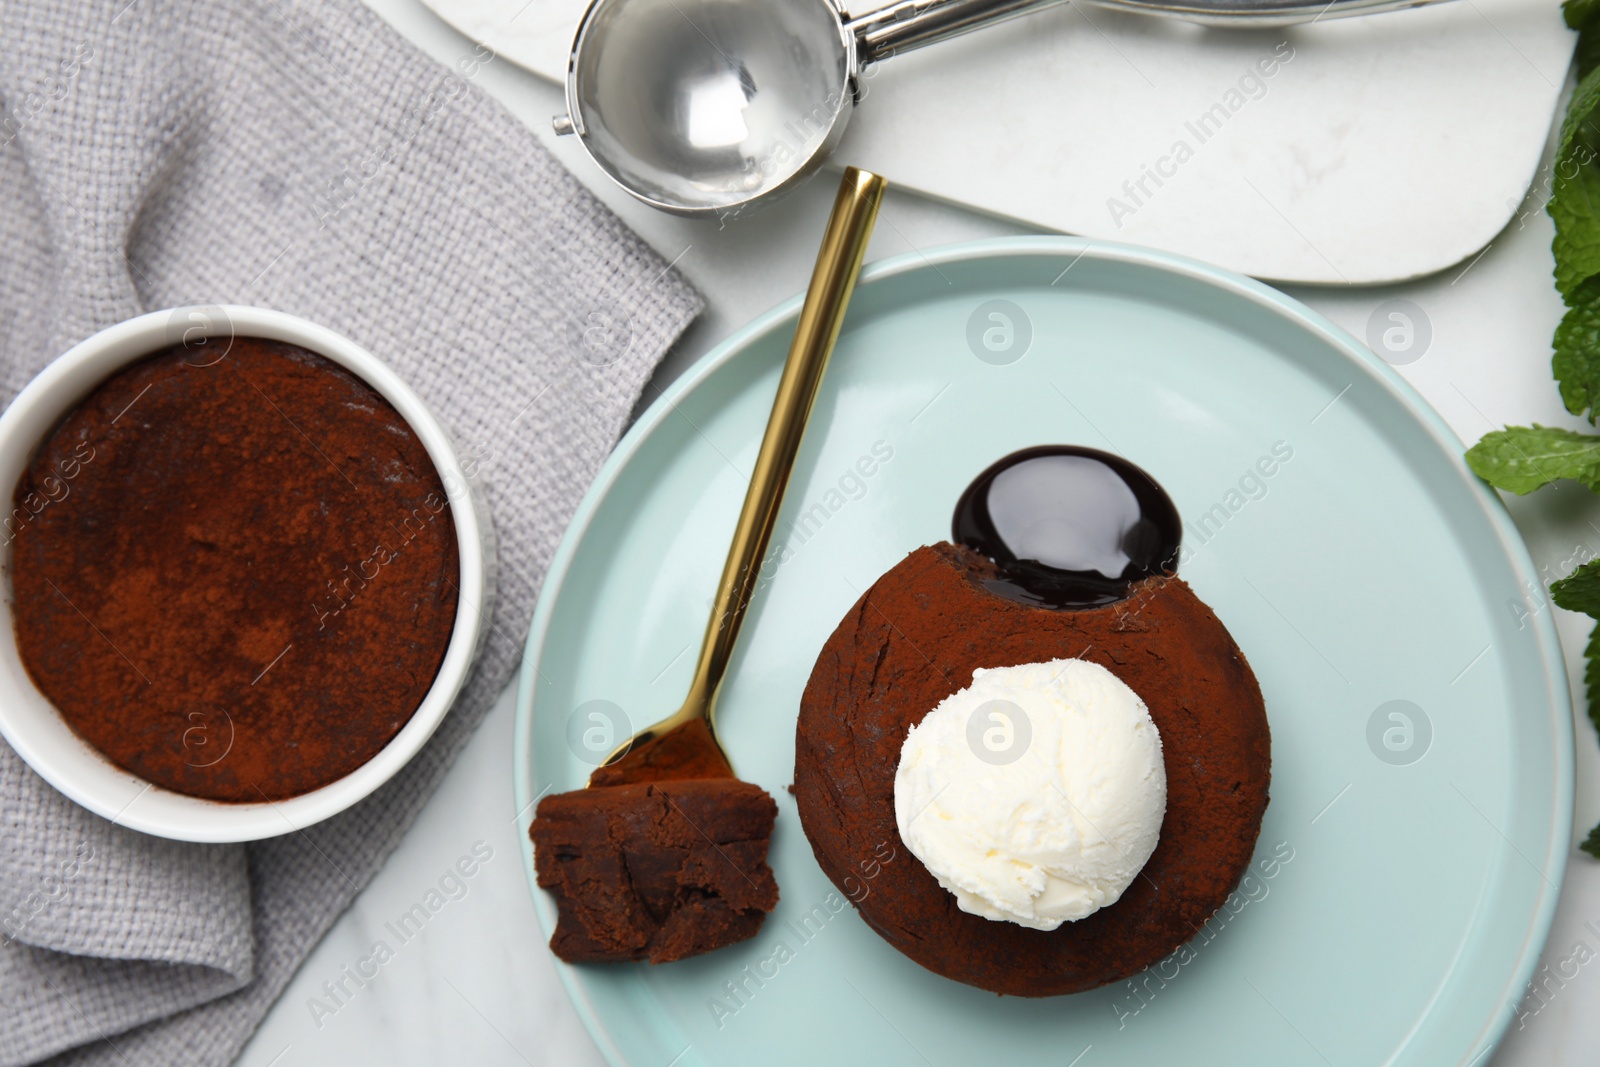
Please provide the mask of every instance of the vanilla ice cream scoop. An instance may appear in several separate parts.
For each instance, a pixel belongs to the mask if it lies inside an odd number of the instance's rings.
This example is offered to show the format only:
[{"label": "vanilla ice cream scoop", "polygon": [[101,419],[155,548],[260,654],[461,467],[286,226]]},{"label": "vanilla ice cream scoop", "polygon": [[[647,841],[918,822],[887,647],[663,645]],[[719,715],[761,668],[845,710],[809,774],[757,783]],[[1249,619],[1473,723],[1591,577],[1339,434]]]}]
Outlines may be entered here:
[{"label": "vanilla ice cream scoop", "polygon": [[1140,697],[1111,671],[1087,660],[1063,659],[974,672],[971,685],[942,700],[904,739],[894,781],[897,827],[908,848],[969,913],[1049,931],[1115,903],[1138,875],[1157,845],[1166,806],[1166,778],[1159,733]]}]

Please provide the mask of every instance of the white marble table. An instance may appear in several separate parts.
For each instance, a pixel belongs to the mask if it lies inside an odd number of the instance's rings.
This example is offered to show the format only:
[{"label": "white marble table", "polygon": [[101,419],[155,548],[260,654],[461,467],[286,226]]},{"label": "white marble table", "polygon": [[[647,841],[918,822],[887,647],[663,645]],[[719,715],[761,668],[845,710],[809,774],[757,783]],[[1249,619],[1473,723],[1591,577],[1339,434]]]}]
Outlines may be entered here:
[{"label": "white marble table", "polygon": [[[866,68],[861,103],[836,154],[939,200],[978,205],[1016,220],[1092,238],[1152,243],[1241,272],[1290,282],[1375,284],[1411,279],[1475,254],[1504,223],[1529,183],[1575,42],[1550,0],[1470,0],[1280,31],[1211,28],[1072,3]],[[552,82],[564,79],[573,32],[589,0],[422,0],[450,24]],[[853,0],[840,6],[859,14],[879,7],[883,0]],[[1005,159],[1007,181],[993,182],[995,160]]]},{"label": "white marble table", "polygon": [[[512,694],[508,692],[475,737],[396,854],[311,956],[238,1061],[241,1067],[310,1067],[314,1065],[597,1065],[604,1063],[562,990],[537,923],[521,864],[511,786]],[[1293,294],[1360,337],[1377,305],[1396,297],[1413,301],[1431,323],[1432,341],[1424,355],[1400,369],[1467,442],[1507,422],[1578,425],[1562,409],[1549,373],[1548,341],[1562,309],[1549,279],[1551,226],[1542,209],[1542,179],[1514,221],[1474,263],[1423,280],[1383,289],[1298,288]],[[803,288],[833,188],[826,178],[752,220],[727,229],[669,218],[635,205],[606,186],[574,145],[549,140],[562,159],[707,296],[710,307],[657,379],[666,382],[741,323]],[[1531,1000],[1493,1063],[1505,1067],[1593,1064],[1600,1053],[1600,966],[1574,962],[1600,958],[1600,863],[1574,853],[1545,960],[1551,967],[1545,1002]],[[461,899],[451,903],[333,1014],[314,1018],[307,1001],[368,950],[385,923],[408,909],[481,840],[493,851]],[[1600,556],[1600,500],[1569,484],[1511,504],[1537,565],[1559,578],[1568,559]],[[1022,232],[1009,223],[908,195],[889,196],[868,258],[966,239]],[[488,65],[477,82],[548,138],[549,116],[563,108],[555,88],[508,65]],[[426,51],[449,63],[472,47],[414,0],[368,1]],[[1588,719],[1578,714],[1576,835],[1600,819],[1600,750]],[[1555,610],[1579,707],[1586,619]]]}]

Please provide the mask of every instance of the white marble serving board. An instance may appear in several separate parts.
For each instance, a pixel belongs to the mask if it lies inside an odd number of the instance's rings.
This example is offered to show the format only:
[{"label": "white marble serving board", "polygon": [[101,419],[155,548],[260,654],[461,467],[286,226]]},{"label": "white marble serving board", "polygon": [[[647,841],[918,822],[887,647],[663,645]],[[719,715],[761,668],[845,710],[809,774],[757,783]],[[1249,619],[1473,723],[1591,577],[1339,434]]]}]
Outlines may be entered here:
[{"label": "white marble serving board", "polygon": [[[1261,277],[1290,281],[1361,284],[1413,278],[1471,258],[1505,226],[1530,187],[1563,88],[1574,41],[1552,0],[1458,0],[1438,6],[1279,30],[1225,31],[1077,5],[1051,9],[883,63],[866,79],[867,93],[834,160],[865,166],[926,194],[1060,231],[1162,247]],[[426,0],[447,23],[544,77],[563,79],[570,39],[585,0]]]}]

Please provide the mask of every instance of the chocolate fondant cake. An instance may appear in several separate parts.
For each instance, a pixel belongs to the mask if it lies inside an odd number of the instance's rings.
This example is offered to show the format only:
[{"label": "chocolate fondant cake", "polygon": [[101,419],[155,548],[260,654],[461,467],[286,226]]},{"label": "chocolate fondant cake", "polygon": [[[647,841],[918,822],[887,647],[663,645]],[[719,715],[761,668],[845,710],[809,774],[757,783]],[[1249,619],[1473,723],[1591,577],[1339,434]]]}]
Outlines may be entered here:
[{"label": "chocolate fondant cake", "polygon": [[648,960],[654,964],[674,961],[752,937],[779,900],[777,883],[765,859],[777,812],[774,800],[760,786],[724,777],[609,785],[548,796],[539,803],[531,828],[538,885],[553,893],[559,912],[550,948],[568,963]]},{"label": "chocolate fondant cake", "polygon": [[996,565],[973,549],[944,543],[915,550],[865,593],[825,643],[803,696],[796,736],[795,793],[804,830],[823,869],[838,886],[885,840],[901,846],[895,815],[895,773],[906,733],[945,697],[971,683],[973,671],[1071,657],[1088,659],[1109,669],[1142,697],[1160,734],[1167,781],[1167,805],[1158,845],[1143,870],[1117,903],[1048,932],[966,913],[925,867],[915,862],[885,866],[871,893],[857,904],[868,925],[911,959],[946,977],[1006,995],[1045,996],[1086,990],[1139,972],[1193,937],[1233,890],[1251,857],[1267,802],[1271,742],[1262,697],[1247,661],[1214,613],[1178,578],[1158,574],[1135,582],[1123,600],[1078,610],[1054,610],[995,593]]},{"label": "chocolate fondant cake", "polygon": [[319,354],[282,342],[239,336],[218,355],[177,345],[127,367],[101,384],[45,438],[17,485],[4,539],[12,544],[11,578],[18,652],[32,680],[78,734],[120,768],[177,793],[227,802],[277,801],[327,786],[372,760],[410,721],[435,680],[452,636],[459,597],[459,551],[448,495],[424,445],[397,410],[366,382]]}]

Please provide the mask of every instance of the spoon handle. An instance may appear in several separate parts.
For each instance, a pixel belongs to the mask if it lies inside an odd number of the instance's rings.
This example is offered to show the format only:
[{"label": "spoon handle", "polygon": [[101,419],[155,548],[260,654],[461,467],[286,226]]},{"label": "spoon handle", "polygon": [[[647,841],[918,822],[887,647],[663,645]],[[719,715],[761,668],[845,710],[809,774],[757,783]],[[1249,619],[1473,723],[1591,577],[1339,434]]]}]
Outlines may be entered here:
[{"label": "spoon handle", "polygon": [[713,721],[715,698],[755,586],[804,430],[858,277],[886,184],[880,176],[847,166],[837,194],[775,396],[773,406],[719,584],[685,708],[698,704]]}]

